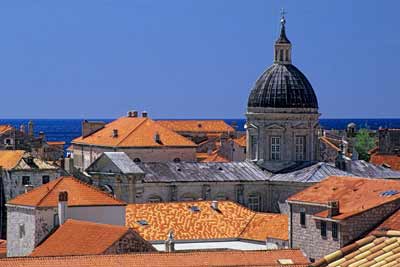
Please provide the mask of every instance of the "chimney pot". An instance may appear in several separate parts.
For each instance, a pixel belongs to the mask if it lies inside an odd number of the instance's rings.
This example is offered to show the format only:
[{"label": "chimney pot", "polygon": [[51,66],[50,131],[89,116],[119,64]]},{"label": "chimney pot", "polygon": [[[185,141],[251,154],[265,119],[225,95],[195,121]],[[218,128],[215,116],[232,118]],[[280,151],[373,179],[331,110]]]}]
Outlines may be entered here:
[{"label": "chimney pot", "polygon": [[113,137],[115,138],[118,137],[118,129],[113,129],[112,136]]},{"label": "chimney pot", "polygon": [[173,230],[171,230],[168,232],[168,236],[166,241],[165,242],[165,252],[174,252],[175,250],[175,243]]},{"label": "chimney pot", "polygon": [[28,184],[30,185],[25,185],[25,193],[29,192],[30,191],[34,188],[33,185],[32,185]]},{"label": "chimney pot", "polygon": [[58,206],[58,210],[59,224],[62,225],[65,221],[67,218],[67,211],[68,193],[65,191],[61,191],[63,192],[59,192],[59,195],[58,200],[59,198]]},{"label": "chimney pot", "polygon": [[218,210],[218,202],[219,201],[215,200],[213,202],[212,200],[211,206],[214,210]]},{"label": "chimney pot", "polygon": [[132,111],[128,111],[127,116],[128,117],[133,117]]},{"label": "chimney pot", "polygon": [[339,215],[340,213],[339,201],[337,200],[330,200],[332,201],[328,201],[329,210],[328,211],[328,216],[329,218]]},{"label": "chimney pot", "polygon": [[148,116],[148,113],[145,111],[142,112],[142,117],[145,118],[149,117]]},{"label": "chimney pot", "polygon": [[136,118],[137,116],[138,118],[138,111],[134,110],[136,111],[132,111],[132,116]]}]

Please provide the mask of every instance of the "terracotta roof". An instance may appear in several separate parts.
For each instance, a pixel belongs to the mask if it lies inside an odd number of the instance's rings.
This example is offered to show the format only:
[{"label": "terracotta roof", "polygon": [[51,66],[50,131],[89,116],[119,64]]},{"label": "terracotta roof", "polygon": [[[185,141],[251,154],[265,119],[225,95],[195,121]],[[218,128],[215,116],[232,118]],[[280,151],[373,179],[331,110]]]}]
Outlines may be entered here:
[{"label": "terracotta roof", "polygon": [[10,125],[0,125],[0,134],[2,134],[12,129],[13,127]]},{"label": "terracotta roof", "polygon": [[[149,118],[137,117],[122,117],[105,125],[105,127],[85,137],[78,137],[71,142],[74,144],[86,144],[110,147],[161,147],[165,146],[180,147],[195,147],[196,145],[191,141],[169,129],[160,125]],[[115,128],[118,132],[117,136],[113,138],[113,131]],[[155,137],[158,133],[160,142],[156,142]]]},{"label": "terracotta roof", "polygon": [[388,155],[376,153],[371,155],[370,162],[376,165],[382,165],[384,164],[390,166],[391,169],[394,170],[399,170],[400,172],[400,155]]},{"label": "terracotta roof", "polygon": [[211,154],[206,156],[205,158],[200,161],[202,162],[229,162],[231,161],[227,159],[223,156],[219,154],[219,150],[217,150],[211,153]]},{"label": "terracotta roof", "polygon": [[25,151],[21,150],[3,150],[1,151],[0,152],[0,165],[2,168],[7,169],[7,170],[12,169],[17,166],[20,161],[23,157],[25,153]]},{"label": "terracotta roof", "polygon": [[63,141],[47,141],[47,144],[50,145],[58,146],[61,145],[65,145],[65,142]]},{"label": "terracotta roof", "polygon": [[104,224],[69,219],[37,247],[33,251],[30,256],[38,257],[39,256],[56,256],[79,255],[88,255],[103,254],[116,242],[120,240],[129,233],[135,234],[136,244],[134,246],[138,248],[138,252],[147,251],[155,251],[153,246],[142,238],[130,228],[123,226]]},{"label": "terracotta roof", "polygon": [[389,231],[381,235],[371,235],[359,240],[358,241],[328,255],[314,263],[310,266],[316,267],[337,266],[335,267],[356,266],[365,267],[369,266],[374,267],[382,266],[386,267],[393,266],[400,266],[400,231]]},{"label": "terracotta roof", "polygon": [[[339,200],[340,214],[332,218],[334,219],[342,220],[370,209],[395,200],[400,198],[400,193],[386,196],[381,194],[387,191],[395,190],[400,192],[400,181],[392,180],[354,177],[338,176],[330,176],[321,182],[306,189],[292,196],[287,200],[290,202],[296,202],[320,204],[321,206],[327,205],[329,200]],[[314,216],[326,218],[328,214],[327,210],[314,215]]]},{"label": "terracotta roof", "polygon": [[[136,204],[128,204],[126,213],[127,226],[131,227],[141,234],[146,240],[153,241],[165,240],[169,231],[173,228],[176,240],[219,239],[226,239],[239,238],[265,241],[267,237],[288,240],[288,230],[287,215],[279,214],[258,213],[231,201],[218,201],[218,210],[214,210],[211,206],[211,201],[189,201],[185,202],[156,203]],[[138,223],[141,220],[145,220],[149,225],[142,226]],[[199,211],[191,211],[192,206],[198,207]]]},{"label": "terracotta roof", "polygon": [[7,241],[2,239],[0,239],[0,258],[5,258],[7,255]]},{"label": "terracotta roof", "polygon": [[[56,266],[61,267],[86,267],[90,266],[125,267],[137,266],[146,267],[165,267],[188,266],[192,267],[219,266],[256,266],[275,267],[279,266],[302,267],[308,266],[308,261],[299,249],[285,249],[283,250],[251,251],[195,251],[191,252],[157,253],[137,253],[118,255],[102,255],[80,256],[52,257],[19,257],[0,259],[0,266],[5,267],[27,266],[48,267],[52,267]],[[293,264],[283,264],[284,260]]]},{"label": "terracotta roof", "polygon": [[73,177],[61,177],[48,183],[38,187],[9,201],[8,204],[16,205],[40,207],[56,207],[58,204],[58,195],[60,191],[68,191],[68,206],[103,206],[126,205],[124,202],[116,199],[92,186],[88,185]]},{"label": "terracotta roof", "polygon": [[246,141],[246,135],[244,135],[238,138],[234,138],[233,141],[237,144],[242,147],[246,147],[247,146]]},{"label": "terracotta roof", "polygon": [[388,218],[381,223],[378,227],[376,227],[374,231],[380,231],[395,230],[400,231],[400,209],[395,212]]},{"label": "terracotta roof", "polygon": [[234,128],[233,128],[224,121],[222,120],[158,120],[157,123],[174,131],[179,132],[197,132],[212,133],[231,132],[231,133],[235,132]]},{"label": "terracotta roof", "polygon": [[333,149],[337,151],[340,151],[340,149],[337,145],[333,143],[331,138],[324,137],[320,137],[320,140],[324,143],[331,147]]}]

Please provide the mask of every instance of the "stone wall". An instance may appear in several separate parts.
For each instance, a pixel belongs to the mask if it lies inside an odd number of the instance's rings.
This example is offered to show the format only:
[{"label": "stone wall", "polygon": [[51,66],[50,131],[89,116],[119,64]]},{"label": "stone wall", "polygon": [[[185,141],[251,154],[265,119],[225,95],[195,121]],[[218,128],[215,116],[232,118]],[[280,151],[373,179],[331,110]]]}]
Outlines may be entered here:
[{"label": "stone wall", "polygon": [[[30,254],[33,250],[35,246],[35,231],[36,227],[35,216],[35,212],[34,208],[17,207],[9,206],[7,209],[7,257],[22,256]],[[21,233],[20,237],[20,230],[25,230]]]},{"label": "stone wall", "polygon": [[73,144],[73,149],[74,167],[81,170],[84,170],[95,160],[104,152],[124,152],[133,160],[138,159],[142,162],[172,162],[176,159],[183,161],[196,162],[196,147],[181,147],[183,148],[175,147],[153,148],[109,148],[90,146],[85,146]]},{"label": "stone wall", "polygon": [[120,254],[136,252],[155,252],[156,250],[151,244],[142,238],[136,233],[131,230],[129,232],[125,234],[122,238],[115,243],[104,252],[104,254]]},{"label": "stone wall", "polygon": [[[340,234],[337,240],[332,239],[332,223],[327,221],[327,234],[326,238],[321,236],[321,227],[320,221],[312,218],[314,214],[327,209],[326,207],[306,205],[291,204],[292,212],[289,216],[289,242],[292,248],[301,248],[308,258],[313,259],[318,259],[340,248]],[[306,223],[304,227],[300,223],[300,212],[305,210],[306,216]]]},{"label": "stone wall", "polygon": [[400,199],[395,201],[391,202],[369,210],[358,215],[356,215],[344,221],[343,224],[341,233],[342,235],[342,247],[360,238],[360,236],[371,231],[385,219],[391,215],[395,211],[400,208]]}]

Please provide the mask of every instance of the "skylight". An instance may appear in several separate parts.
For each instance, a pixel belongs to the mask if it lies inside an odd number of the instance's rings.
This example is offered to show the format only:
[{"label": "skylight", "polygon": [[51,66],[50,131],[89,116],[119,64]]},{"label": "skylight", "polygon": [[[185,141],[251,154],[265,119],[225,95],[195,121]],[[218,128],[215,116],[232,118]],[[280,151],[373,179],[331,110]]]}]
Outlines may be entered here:
[{"label": "skylight", "polygon": [[395,190],[389,190],[385,191],[380,194],[382,197],[387,196],[391,196],[395,195],[399,193],[399,191]]},{"label": "skylight", "polygon": [[200,208],[199,207],[194,205],[195,206],[191,206],[190,209],[192,212],[199,212],[200,210]]},{"label": "skylight", "polygon": [[147,226],[148,224],[147,220],[143,219],[142,220],[138,220],[137,223],[142,226]]}]

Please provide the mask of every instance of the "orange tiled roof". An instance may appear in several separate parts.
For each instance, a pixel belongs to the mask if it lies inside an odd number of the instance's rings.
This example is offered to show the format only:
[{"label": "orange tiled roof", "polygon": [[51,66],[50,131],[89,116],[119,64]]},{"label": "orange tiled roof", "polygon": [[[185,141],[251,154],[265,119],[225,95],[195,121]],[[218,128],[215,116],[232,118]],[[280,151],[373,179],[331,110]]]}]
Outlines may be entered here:
[{"label": "orange tiled roof", "polygon": [[320,140],[324,143],[331,147],[332,148],[337,151],[340,151],[340,148],[329,139],[331,138],[324,137],[320,137]]},{"label": "orange tiled roof", "polygon": [[386,267],[393,266],[400,266],[400,231],[389,231],[381,235],[371,235],[359,240],[358,241],[328,255],[314,263],[310,266],[317,267],[336,266],[338,267],[343,266],[354,266],[365,267],[369,266],[374,267],[382,266]]},{"label": "orange tiled roof", "polygon": [[118,241],[130,232],[136,235],[137,241],[144,244],[138,244],[138,251],[155,251],[151,244],[144,240],[135,232],[127,227],[114,225],[96,223],[69,219],[37,247],[33,251],[30,256],[38,257],[47,256],[87,255],[103,254],[116,242]]},{"label": "orange tiled roof", "polygon": [[[339,200],[340,214],[332,218],[342,220],[370,209],[395,200],[400,198],[400,193],[390,196],[381,196],[382,193],[389,190],[395,190],[400,191],[400,181],[393,180],[377,179],[355,177],[335,176],[330,176],[319,183],[308,188],[290,197],[288,201],[326,205],[331,200]],[[321,217],[327,217],[327,210],[314,215]]]},{"label": "orange tiled roof", "polygon": [[200,161],[203,162],[231,162],[223,156],[218,153],[220,151],[216,150],[209,155],[207,153],[207,156]]},{"label": "orange tiled roof", "polygon": [[25,153],[25,151],[21,150],[3,150],[1,151],[0,152],[0,165],[2,168],[7,169],[7,170],[12,169],[17,166],[20,161],[23,157]]},{"label": "orange tiled roof", "polygon": [[109,195],[73,177],[61,177],[48,183],[38,187],[24,194],[22,194],[9,201],[8,204],[16,205],[40,207],[56,207],[58,204],[58,195],[60,191],[68,191],[68,206],[103,206],[126,205],[126,203],[116,199]]},{"label": "orange tiled roof", "polygon": [[[175,239],[180,240],[213,239],[241,238],[265,241],[267,237],[288,240],[288,232],[287,215],[279,214],[258,213],[231,201],[218,201],[218,211],[211,208],[211,201],[189,201],[185,202],[154,203],[138,204],[128,204],[126,212],[126,218],[127,226],[134,229],[143,236],[146,240],[153,241],[165,240],[170,229],[174,229]],[[147,220],[148,226],[143,226],[138,223],[139,220]],[[201,211],[191,211],[190,206],[197,206]]]},{"label": "orange tiled roof", "polygon": [[376,227],[374,231],[380,231],[395,230],[400,231],[400,208],[382,223],[377,227]]},{"label": "orange tiled roof", "polygon": [[233,139],[233,141],[237,144],[242,147],[246,147],[247,143],[246,145],[246,135],[244,135],[238,138]]},{"label": "orange tiled roof", "polygon": [[2,134],[12,129],[12,126],[10,125],[0,125],[0,134]]},{"label": "orange tiled roof", "polygon": [[63,141],[47,141],[47,144],[50,145],[56,145],[54,146],[61,145],[65,145],[65,142]]},{"label": "orange tiled roof", "polygon": [[[86,137],[78,137],[71,142],[74,144],[87,144],[110,147],[161,147],[165,146],[180,147],[193,147],[197,146],[193,142],[171,130],[155,122],[149,118],[137,117],[122,117],[105,125],[105,127],[97,131]],[[154,136],[159,133],[160,143],[156,142]],[[113,131],[114,129],[118,130],[118,136],[113,138]]]},{"label": "orange tiled roof", "polygon": [[[5,267],[27,266],[48,267],[86,267],[90,266],[97,267],[103,266],[112,267],[129,267],[133,266],[150,267],[172,267],[181,266],[200,267],[209,266],[213,267],[232,266],[253,266],[276,267],[280,266],[293,267],[308,267],[308,261],[300,250],[296,249],[284,249],[280,250],[254,251],[201,251],[183,252],[165,253],[161,252],[155,253],[137,253],[118,255],[101,255],[79,256],[49,257],[19,257],[0,259],[0,266]],[[294,264],[280,264],[281,260],[288,260]]]},{"label": "orange tiled roof", "polygon": [[7,241],[5,240],[0,239],[0,258],[5,258],[7,254]]},{"label": "orange tiled roof", "polygon": [[222,120],[158,120],[157,123],[174,131],[179,132],[197,132],[214,133],[229,132],[231,133],[235,131],[232,127]]},{"label": "orange tiled roof", "polygon": [[371,155],[370,162],[376,165],[382,165],[384,164],[389,165],[392,170],[399,170],[400,172],[400,155],[388,155],[376,153]]}]

